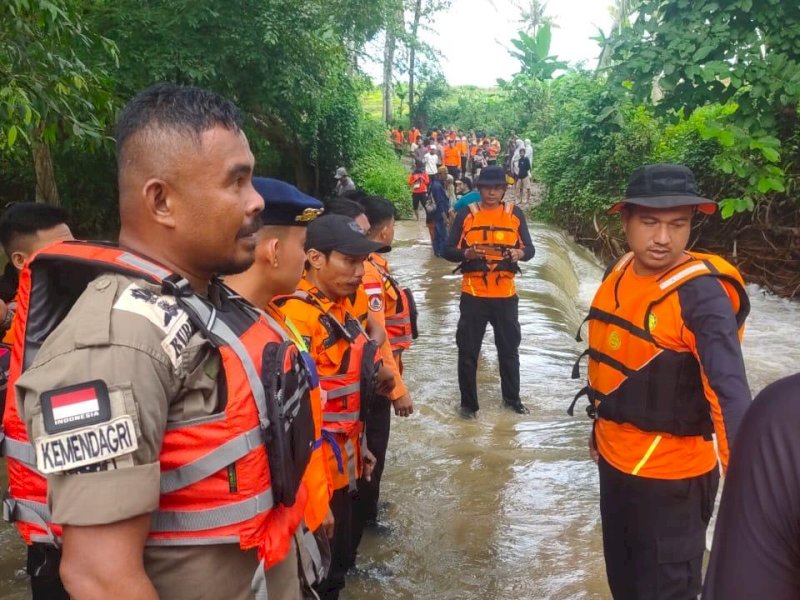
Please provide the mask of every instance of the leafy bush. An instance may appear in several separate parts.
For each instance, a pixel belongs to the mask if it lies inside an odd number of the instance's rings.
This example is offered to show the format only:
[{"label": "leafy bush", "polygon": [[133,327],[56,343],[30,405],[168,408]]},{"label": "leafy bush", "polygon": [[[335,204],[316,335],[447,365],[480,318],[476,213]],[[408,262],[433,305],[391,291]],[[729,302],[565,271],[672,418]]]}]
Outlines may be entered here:
[{"label": "leafy bush", "polygon": [[409,174],[397,157],[388,141],[383,127],[380,123],[365,116],[362,122],[359,140],[354,150],[355,159],[350,170],[354,181],[359,188],[370,194],[383,196],[393,203],[401,216],[406,217],[411,215],[411,196],[407,180]]}]

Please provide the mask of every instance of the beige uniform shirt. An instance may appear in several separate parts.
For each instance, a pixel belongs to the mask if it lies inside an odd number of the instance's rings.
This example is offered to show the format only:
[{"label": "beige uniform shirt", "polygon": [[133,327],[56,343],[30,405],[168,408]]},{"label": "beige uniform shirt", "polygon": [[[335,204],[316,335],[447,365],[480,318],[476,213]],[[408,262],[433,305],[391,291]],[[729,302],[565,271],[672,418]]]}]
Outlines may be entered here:
[{"label": "beige uniform shirt", "polygon": [[[33,442],[52,436],[45,429],[41,395],[70,399],[62,390],[99,380],[107,386],[111,417],[133,425],[138,446],[134,451],[102,462],[48,474],[48,500],[55,524],[99,525],[112,523],[156,510],[159,499],[159,454],[165,430],[174,423],[220,412],[216,384],[220,366],[219,354],[187,322],[188,318],[169,296],[160,297],[158,287],[125,276],[106,274],[95,279],[40,349],[33,363],[16,384],[18,406]],[[148,546],[145,550],[145,567],[161,598],[172,600],[251,599],[250,582],[258,564],[255,551],[242,552],[236,544],[180,547]],[[82,418],[78,404],[49,408],[45,412]],[[56,401],[47,400],[45,404],[55,406]],[[51,459],[50,467],[59,462]]]}]

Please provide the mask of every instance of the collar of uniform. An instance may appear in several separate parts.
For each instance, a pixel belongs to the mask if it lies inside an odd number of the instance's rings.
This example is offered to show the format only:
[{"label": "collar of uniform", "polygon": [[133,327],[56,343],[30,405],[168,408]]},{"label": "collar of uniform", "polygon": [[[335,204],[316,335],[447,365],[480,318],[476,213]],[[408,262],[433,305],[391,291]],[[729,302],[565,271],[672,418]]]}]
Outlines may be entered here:
[{"label": "collar of uniform", "polygon": [[329,298],[320,290],[304,277],[300,281],[298,285],[298,289],[307,292],[313,296],[323,307],[327,308],[327,306],[333,304],[333,301]]},{"label": "collar of uniform", "polygon": [[371,253],[370,256],[370,260],[379,267],[386,271],[388,265],[388,261],[384,257],[377,253]]}]

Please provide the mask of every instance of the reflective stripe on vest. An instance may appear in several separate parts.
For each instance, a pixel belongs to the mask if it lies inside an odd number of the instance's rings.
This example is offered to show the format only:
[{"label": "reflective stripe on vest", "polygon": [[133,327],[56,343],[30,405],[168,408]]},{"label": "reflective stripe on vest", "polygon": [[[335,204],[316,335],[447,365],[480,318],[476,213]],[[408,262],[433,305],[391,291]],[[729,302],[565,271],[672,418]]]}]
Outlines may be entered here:
[{"label": "reflective stripe on vest", "polygon": [[235,525],[267,513],[274,505],[273,498],[271,490],[266,490],[257,495],[236,503],[228,504],[218,507],[201,510],[171,511],[164,511],[160,510],[153,513],[151,523],[151,532],[172,532],[176,531],[195,532]]},{"label": "reflective stripe on vest", "polygon": [[[184,545],[238,542],[244,549],[256,547],[269,566],[282,558],[278,549],[286,542],[281,531],[294,530],[302,519],[305,500],[281,509],[279,516],[267,518],[274,504],[263,432],[270,424],[267,411],[267,398],[260,372],[263,349],[270,343],[281,344],[288,339],[281,326],[229,293],[229,309],[223,314],[194,294],[185,280],[179,280],[152,262],[117,248],[79,242],[61,242],[36,253],[20,276],[20,308],[12,371],[16,380],[39,346],[35,344],[27,357],[27,314],[39,315],[48,298],[30,295],[34,278],[48,277],[51,271],[72,273],[77,280],[91,281],[102,273],[116,273],[162,285],[162,295],[172,295],[196,330],[200,330],[220,354],[224,375],[229,383],[225,411],[209,419],[168,424],[159,458],[162,470],[160,510],[154,512],[148,545]],[[32,484],[44,491],[45,481],[37,474],[24,467],[36,459],[23,427],[15,430],[21,436],[8,437],[4,443],[9,463],[17,473],[25,468],[25,480],[15,482],[15,495],[4,504],[7,515],[14,519],[27,542],[48,534],[50,517],[41,491],[35,497],[26,495]],[[284,403],[289,414],[297,414],[302,396],[302,385]],[[227,477],[214,476],[235,463],[237,486],[233,489]],[[245,330],[237,336],[227,321],[229,312]],[[4,422],[19,423],[16,412],[10,415],[8,401]],[[292,369],[304,369],[304,363],[292,358]],[[30,333],[42,340],[49,330]],[[77,296],[58,299],[63,303],[77,301]],[[51,331],[58,323],[47,323]]]},{"label": "reflective stripe on vest", "polygon": [[[690,349],[679,351],[661,347],[651,333],[654,327],[666,328],[666,332],[679,331],[684,325],[682,321],[660,323],[653,313],[653,309],[694,278],[712,276],[720,281],[731,302],[740,330],[749,311],[749,303],[741,276],[733,266],[717,256],[689,252],[686,260],[658,278],[642,284],[637,290],[638,295],[623,302],[617,297],[619,281],[632,266],[632,253],[623,257],[603,281],[595,296],[588,318],[590,348],[584,353],[589,355],[589,384],[585,390],[591,405],[590,413],[615,422],[632,424],[643,431],[662,432],[680,436],[710,436],[713,430],[699,364]],[[579,377],[577,363],[572,377]]]}]

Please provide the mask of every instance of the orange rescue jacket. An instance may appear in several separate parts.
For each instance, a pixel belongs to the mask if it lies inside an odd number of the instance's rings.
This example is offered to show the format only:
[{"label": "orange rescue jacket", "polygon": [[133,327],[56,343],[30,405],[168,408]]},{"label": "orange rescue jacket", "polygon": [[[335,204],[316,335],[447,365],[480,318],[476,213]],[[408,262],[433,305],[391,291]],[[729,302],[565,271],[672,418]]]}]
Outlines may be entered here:
[{"label": "orange rescue jacket", "polygon": [[[589,398],[588,414],[599,422],[609,422],[640,431],[657,433],[650,455],[664,437],[705,439],[709,443],[715,430],[700,365],[691,349],[672,348],[656,339],[679,338],[684,326],[680,309],[660,310],[675,298],[679,288],[695,278],[712,276],[718,279],[730,300],[741,334],[750,307],[742,278],[734,267],[719,256],[688,252],[687,259],[660,276],[637,281],[635,288],[627,287],[627,293],[637,295],[620,304],[617,300],[617,291],[625,271],[632,268],[632,252],[621,258],[604,279],[593,301],[587,320],[589,324],[588,373],[588,385],[579,392],[569,409],[571,415],[577,399],[584,395]],[[637,451],[636,460],[642,459],[632,471],[638,475],[650,456]],[[573,378],[579,377],[577,362],[573,370]],[[597,439],[599,449],[605,440]]]},{"label": "orange rescue jacket", "polygon": [[[250,323],[237,337],[224,311],[216,312],[216,319],[211,319],[213,308],[192,292],[189,283],[148,260],[118,248],[82,242],[60,242],[37,253],[22,272],[10,378],[14,382],[33,359],[42,341],[66,314],[87,284],[102,273],[119,273],[162,285],[163,295],[173,295],[180,309],[190,316],[187,326],[204,332],[221,355],[227,395],[223,417],[212,421],[178,423],[165,432],[160,457],[162,491],[158,510],[154,512],[148,543],[185,545],[237,542],[242,549],[258,548],[259,557],[268,567],[281,561],[287,554],[294,534],[302,519],[308,492],[300,480],[310,453],[296,455],[290,437],[313,444],[313,425],[310,414],[308,370],[295,345],[288,340],[279,327],[232,294],[228,299],[237,324]],[[15,523],[25,541],[57,541],[60,530],[50,522],[46,501],[46,481],[36,469],[35,453],[18,413],[12,384],[9,389],[3,423],[6,437],[4,447],[9,469],[9,496],[4,503],[5,515]],[[73,295],[56,294],[58,281],[70,281]],[[231,464],[236,468],[236,487],[232,490],[229,476]],[[275,462],[279,453],[283,463]]]},{"label": "orange rescue jacket", "polygon": [[[323,446],[329,450],[329,468],[333,466],[334,490],[346,485],[353,491],[362,469],[361,460],[365,417],[374,397],[377,372],[381,364],[377,344],[369,338],[358,320],[346,312],[341,320],[335,317],[324,305],[331,302],[303,280],[299,289],[292,295],[278,298],[274,301],[284,313],[292,314],[300,309],[292,303],[301,302],[302,312],[313,311],[314,319],[324,327],[328,337],[312,342],[326,349],[329,358],[334,353],[338,364],[322,367],[319,355],[314,357],[320,371],[320,383],[323,399],[322,433],[328,443]],[[338,348],[338,352],[332,352],[332,348]]]},{"label": "orange rescue jacket", "polygon": [[377,270],[383,281],[383,294],[386,299],[384,308],[385,322],[385,327],[393,352],[400,352],[410,348],[412,341],[415,337],[412,325],[412,307],[416,313],[415,305],[411,291],[402,287],[394,277],[390,274],[388,260],[374,252],[368,260]]}]

